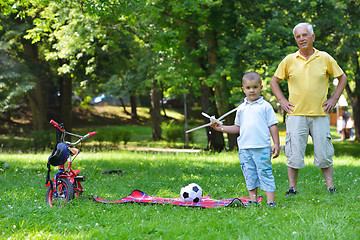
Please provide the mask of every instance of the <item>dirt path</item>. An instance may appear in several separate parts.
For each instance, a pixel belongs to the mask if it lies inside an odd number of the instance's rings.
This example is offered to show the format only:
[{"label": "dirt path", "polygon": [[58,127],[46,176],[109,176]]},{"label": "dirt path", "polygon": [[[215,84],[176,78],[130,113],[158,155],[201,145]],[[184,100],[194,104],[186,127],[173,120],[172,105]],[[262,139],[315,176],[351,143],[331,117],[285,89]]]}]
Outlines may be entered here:
[{"label": "dirt path", "polygon": [[178,149],[166,148],[162,148],[144,147],[127,147],[125,148],[119,148],[123,150],[136,151],[145,151],[162,152],[171,152],[178,153],[176,152],[192,153],[196,153],[204,151],[200,149]]}]

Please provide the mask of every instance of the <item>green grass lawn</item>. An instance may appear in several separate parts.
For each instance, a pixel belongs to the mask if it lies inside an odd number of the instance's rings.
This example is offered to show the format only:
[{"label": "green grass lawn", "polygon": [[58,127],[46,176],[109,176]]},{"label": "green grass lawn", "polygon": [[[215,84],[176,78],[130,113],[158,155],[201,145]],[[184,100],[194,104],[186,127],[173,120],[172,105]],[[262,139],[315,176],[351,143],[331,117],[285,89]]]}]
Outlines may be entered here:
[{"label": "green grass lawn", "polygon": [[[4,135],[0,136],[0,162],[7,161],[11,164],[9,169],[0,168],[0,239],[181,239],[185,238],[208,239],[348,239],[360,236],[359,220],[360,194],[360,144],[352,141],[334,141],[335,154],[334,159],[334,182],[339,192],[330,196],[326,190],[326,185],[320,170],[313,166],[313,148],[310,139],[306,154],[306,167],[300,171],[298,182],[298,196],[285,198],[285,191],[289,188],[286,169],[286,158],[283,153],[272,162],[277,188],[276,196],[277,208],[270,209],[263,204],[256,208],[233,208],[205,209],[163,205],[145,205],[135,204],[107,205],[94,202],[90,196],[95,195],[110,200],[117,200],[130,194],[133,190],[138,189],[152,196],[178,198],[181,187],[193,182],[198,183],[203,189],[205,195],[210,195],[215,199],[241,197],[248,196],[244,180],[240,168],[237,151],[217,153],[202,152],[196,153],[178,153],[145,151],[143,147],[160,148],[184,148],[184,142],[169,143],[165,141],[151,141],[152,131],[148,125],[118,125],[100,126],[96,124],[92,127],[82,128],[74,128],[74,132],[97,131],[100,138],[93,137],[84,143],[82,152],[74,163],[74,169],[81,169],[87,180],[83,185],[86,190],[83,196],[72,201],[63,208],[51,208],[46,204],[45,195],[46,163],[51,150],[34,154],[31,148],[23,148],[31,141],[26,136]],[[206,148],[207,142],[205,129],[194,132],[194,140],[188,148],[201,149]],[[115,145],[109,140],[112,133],[131,132],[131,140],[124,146],[121,142]],[[280,145],[285,145],[285,123],[279,123]],[[100,113],[111,117],[117,113],[118,109],[100,109]],[[182,115],[168,110],[167,116],[181,122]],[[123,170],[124,174],[107,175],[100,172],[108,170]],[[330,131],[334,140],[340,138],[333,126]],[[203,123],[194,120],[189,128],[195,127]],[[147,118],[147,111],[143,111],[143,119]],[[54,130],[49,137],[55,140]],[[56,172],[54,167],[51,176]],[[140,147],[141,151],[133,150]],[[261,190],[260,195],[266,196]]]},{"label": "green grass lawn", "polygon": [[[360,157],[349,154],[334,157],[334,181],[339,192],[335,195],[329,195],[319,169],[312,165],[312,155],[306,155],[306,167],[300,171],[298,182],[298,196],[285,198],[284,194],[288,187],[286,168],[286,159],[283,154],[273,161],[274,174],[277,186],[276,199],[278,208],[268,208],[264,204],[256,208],[233,208],[205,209],[164,205],[120,204],[116,205],[96,203],[89,198],[92,194],[110,200],[117,200],[129,194],[137,188],[152,196],[165,197],[178,197],[181,187],[192,182],[198,183],[203,189],[205,195],[211,195],[214,199],[239,197],[248,195],[240,168],[237,152],[227,152],[212,154],[206,152],[196,153],[167,153],[124,151],[117,151],[82,152],[74,163],[74,169],[81,169],[87,180],[83,185],[86,191],[83,196],[72,201],[63,208],[51,208],[46,204],[45,195],[46,161],[50,152],[34,154],[0,154],[0,161],[10,161],[10,168],[0,170],[0,239],[191,239],[353,239],[360,235],[360,220],[359,216],[360,198]],[[103,170],[122,170],[125,174],[100,174]],[[56,173],[53,167],[52,176]],[[266,196],[261,190],[260,195]]]}]

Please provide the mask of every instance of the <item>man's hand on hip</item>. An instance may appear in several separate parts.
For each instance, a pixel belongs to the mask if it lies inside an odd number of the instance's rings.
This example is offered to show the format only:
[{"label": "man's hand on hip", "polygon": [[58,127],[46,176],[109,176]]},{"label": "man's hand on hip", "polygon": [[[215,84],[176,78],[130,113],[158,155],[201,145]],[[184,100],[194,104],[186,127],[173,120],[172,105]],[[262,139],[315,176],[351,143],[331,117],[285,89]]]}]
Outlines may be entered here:
[{"label": "man's hand on hip", "polygon": [[294,111],[293,106],[294,108],[294,104],[290,103],[287,99],[283,98],[284,99],[279,100],[279,102],[281,106],[286,112],[290,114],[290,113]]},{"label": "man's hand on hip", "polygon": [[323,104],[322,105],[324,108],[323,109],[325,113],[330,113],[333,109],[335,106],[337,102],[337,100],[332,98],[330,98]]}]

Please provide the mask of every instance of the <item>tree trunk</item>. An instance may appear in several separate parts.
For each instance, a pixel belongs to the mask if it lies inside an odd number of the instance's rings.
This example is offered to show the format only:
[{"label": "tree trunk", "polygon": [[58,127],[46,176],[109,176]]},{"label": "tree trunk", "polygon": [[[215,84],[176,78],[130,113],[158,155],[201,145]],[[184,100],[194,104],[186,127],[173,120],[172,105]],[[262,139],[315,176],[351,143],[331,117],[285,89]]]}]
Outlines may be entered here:
[{"label": "tree trunk", "polygon": [[151,97],[151,111],[152,131],[152,139],[155,140],[160,140],[162,131],[161,130],[161,106],[160,108],[161,93],[160,88],[156,80],[153,78],[152,82]]},{"label": "tree trunk", "polygon": [[128,115],[132,115],[126,110],[126,108],[125,104],[122,98],[120,96],[119,98],[121,105],[123,108],[124,113]]},{"label": "tree trunk", "polygon": [[[225,95],[228,91],[228,89],[226,85],[222,80],[215,88],[215,93],[216,99],[226,99]],[[233,109],[235,107],[232,105],[228,104],[228,102],[222,101],[221,100],[216,102],[217,104],[217,108],[219,112],[219,116],[217,116],[217,118],[229,111]],[[228,142],[229,146],[229,150],[234,150],[232,149],[237,148],[237,138],[240,134],[227,134]],[[232,125],[234,124],[235,114],[237,113],[233,113],[225,118],[224,124],[227,125]]]},{"label": "tree trunk", "polygon": [[[238,139],[239,134],[227,134],[228,142],[230,151],[238,148],[237,141],[237,137]],[[227,116],[224,122],[224,124],[229,125],[234,125],[235,115],[236,117],[236,112],[233,113]],[[229,109],[228,111],[232,110],[233,109]],[[227,112],[226,110],[225,114]],[[222,114],[224,114],[223,112]]]},{"label": "tree trunk", "polygon": [[136,120],[138,120],[137,109],[137,97],[133,95],[130,95],[130,99],[131,111],[131,119]]},{"label": "tree trunk", "polygon": [[355,129],[355,140],[358,141],[360,140],[360,110],[359,106],[360,106],[359,96],[357,96],[354,102],[353,109],[353,113]]},{"label": "tree trunk", "polygon": [[352,92],[348,84],[346,86],[346,90],[350,100],[352,106],[355,131],[355,139],[357,142],[360,138],[360,101],[360,97],[355,94],[356,91]]},{"label": "tree trunk", "polygon": [[34,88],[29,91],[28,96],[30,107],[32,114],[32,119],[33,129],[36,131],[42,130],[48,127],[47,111],[48,107],[48,95],[49,81],[46,76],[43,66],[38,56],[38,48],[36,44],[31,44],[31,42],[27,40],[23,39],[22,43],[24,50],[24,57],[26,62],[30,63],[29,68],[33,75],[38,77],[34,80],[35,84]]},{"label": "tree trunk", "polygon": [[64,125],[66,130],[71,131],[72,127],[72,82],[71,78],[67,75],[65,75],[59,78],[60,88],[60,111],[61,115],[60,116],[60,121],[65,124]]},{"label": "tree trunk", "polygon": [[[223,135],[221,132],[216,131],[210,127],[206,127],[206,132],[208,140],[208,149],[219,152],[223,150],[225,146],[225,143]],[[203,85],[201,86],[202,90],[202,94],[200,100],[201,98],[202,111],[205,112],[211,116],[216,114],[217,111],[215,102],[213,102],[209,99],[213,98],[213,93],[210,87],[206,86],[207,85]],[[204,117],[204,123],[209,123],[209,119]]]},{"label": "tree trunk", "polygon": [[186,132],[188,129],[188,111],[189,107],[188,109],[187,94],[185,93],[183,93],[184,107],[184,124],[185,144],[185,148],[188,148],[189,146],[189,136]]},{"label": "tree trunk", "polygon": [[[219,77],[218,82],[214,87],[214,92],[216,97],[216,101],[217,109],[220,115],[222,115],[233,108],[226,100],[228,99],[229,91],[224,77]],[[209,68],[210,74],[216,74],[217,54],[218,46],[216,36],[216,31],[209,31],[207,34],[207,42],[209,47],[208,54],[207,53],[208,58]],[[229,150],[232,150],[237,147],[237,134],[227,134],[229,147]],[[234,120],[228,117],[224,120],[226,125],[233,125]],[[215,117],[221,117],[217,116]]]},{"label": "tree trunk", "polygon": [[34,88],[29,91],[28,95],[29,103],[32,115],[32,118],[33,130],[38,131],[45,129],[48,127],[47,111],[47,102],[48,104],[47,98],[48,94],[47,93],[47,84],[43,84],[41,80],[39,79],[38,79]]},{"label": "tree trunk", "polygon": [[[202,111],[207,113],[211,115],[216,115],[217,113],[216,104],[210,100],[214,97],[212,89],[206,85],[203,81],[200,81],[201,92],[202,94],[200,98],[201,103]],[[208,143],[208,149],[215,151],[222,151],[225,147],[225,143],[224,138],[222,133],[214,130],[210,127],[206,127],[206,131]],[[190,30],[188,36],[187,42],[190,48],[197,50],[199,49],[198,43],[200,40],[199,32],[196,30]],[[209,70],[207,67],[208,63],[206,59],[202,57],[194,57],[194,60],[203,71],[205,75],[197,77],[200,79],[206,75],[210,75]],[[209,123],[209,119],[204,118],[204,123]],[[209,57],[211,58],[212,56],[210,53]]]},{"label": "tree trunk", "polygon": [[355,128],[355,140],[358,141],[360,140],[360,66],[359,57],[355,52],[353,55],[353,61],[356,65],[356,73],[354,74],[355,78],[355,88],[352,92],[348,84],[346,86],[346,91],[351,103],[353,111],[353,116]]}]

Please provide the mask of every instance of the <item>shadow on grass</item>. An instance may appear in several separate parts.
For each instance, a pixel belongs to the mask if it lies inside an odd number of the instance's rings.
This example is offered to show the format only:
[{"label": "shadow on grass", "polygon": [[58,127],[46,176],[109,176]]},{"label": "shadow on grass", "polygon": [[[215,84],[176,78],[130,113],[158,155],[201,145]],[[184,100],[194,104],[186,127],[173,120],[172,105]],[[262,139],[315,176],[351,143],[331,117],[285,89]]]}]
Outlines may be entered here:
[{"label": "shadow on grass", "polygon": [[[335,152],[335,156],[346,156],[344,155],[358,157],[360,156],[360,144],[359,142],[349,141],[334,141],[333,144]],[[306,156],[313,155],[314,153],[313,145],[312,143],[308,143],[305,154]]]},{"label": "shadow on grass", "polygon": [[[87,191],[84,195],[95,195],[110,200],[118,200],[126,196],[136,189],[143,191],[149,195],[161,197],[179,197],[180,189],[187,184],[194,182],[202,187],[205,195],[211,195],[213,199],[222,199],[238,197],[248,197],[245,181],[236,155],[223,155],[215,156],[205,153],[191,154],[147,153],[146,152],[138,153],[135,157],[125,152],[120,152],[115,155],[107,156],[106,154],[99,158],[91,157],[74,162],[73,169],[82,169],[81,175],[86,176],[86,181],[82,184]],[[25,179],[31,177],[36,183],[38,189],[45,197],[46,189],[45,185],[46,171],[46,159],[42,162],[33,164],[19,160],[12,161],[10,169],[5,169],[6,174],[0,174],[0,180],[11,180],[11,184],[5,184],[4,190],[15,188],[25,192],[24,183]],[[307,158],[308,165],[299,171],[298,190],[305,193],[300,198],[309,198],[318,194],[323,195],[327,194],[325,182],[320,169],[314,166],[311,158]],[[360,167],[349,164],[343,165],[334,165],[334,183],[339,190],[346,192],[349,186],[352,186],[351,198],[356,198],[360,185],[355,187],[353,183],[359,179]],[[284,195],[288,187],[288,179],[285,161],[273,163],[273,172],[277,188],[277,198],[285,201]],[[101,174],[102,171],[121,170],[124,174]],[[52,167],[51,179],[57,171],[57,167]],[[265,196],[265,191],[259,191],[259,195]],[[284,154],[279,157],[285,159]],[[229,160],[221,159],[225,157]]]},{"label": "shadow on grass", "polygon": [[[147,160],[139,162],[129,161],[117,162],[112,162],[108,160],[100,161],[97,166],[87,165],[91,162],[85,164],[86,168],[84,173],[90,181],[85,184],[90,192],[110,200],[118,200],[126,196],[136,189],[140,190],[150,195],[160,197],[179,197],[181,187],[193,182],[199,184],[202,188],[205,195],[210,195],[214,199],[222,199],[238,197],[248,197],[248,193],[243,175],[241,171],[240,165],[236,160],[228,163],[214,161],[198,163],[193,160],[184,162],[162,161],[162,160],[155,164]],[[327,196],[326,185],[321,170],[312,164],[312,160],[307,160],[308,165],[299,171],[298,186],[300,192],[306,193],[299,198],[306,199],[322,195]],[[347,190],[348,186],[353,185],[355,179],[360,177],[356,173],[360,172],[360,167],[344,165],[334,165],[334,182],[339,191],[343,192]],[[273,166],[273,174],[275,178],[277,196],[281,201],[285,201],[285,192],[289,186],[286,163],[275,163]],[[99,174],[101,171],[115,169],[125,171],[122,175],[116,174],[110,175]],[[265,191],[259,190],[258,196],[265,196]],[[355,195],[350,198],[356,198]]]},{"label": "shadow on grass", "polygon": [[[276,193],[276,201],[279,207],[274,209],[268,209],[265,204],[255,209],[218,209],[201,211],[194,209],[169,206],[119,205],[99,204],[91,200],[87,195],[95,195],[110,200],[117,200],[126,196],[136,189],[141,190],[150,195],[158,197],[179,197],[181,187],[191,182],[197,182],[203,189],[205,195],[211,195],[213,199],[230,198],[248,196],[241,170],[237,154],[187,154],[183,153],[179,154],[117,151],[103,153],[85,154],[74,163],[74,169],[81,169],[87,180],[82,184],[86,190],[83,197],[76,199],[61,209],[51,208],[47,205],[45,197],[47,189],[45,185],[47,154],[19,154],[4,158],[10,161],[10,168],[0,172],[1,194],[1,216],[2,236],[13,236],[17,239],[25,239],[28,235],[51,236],[57,239],[67,236],[66,238],[103,239],[150,238],[185,238],[189,236],[188,229],[194,229],[203,232],[196,238],[219,239],[248,239],[255,234],[261,236],[273,236],[277,239],[316,239],[351,239],[359,235],[359,223],[358,210],[360,186],[359,181],[360,167],[358,159],[348,162],[345,157],[339,157],[343,164],[334,166],[336,188],[340,189],[337,195],[329,195],[320,170],[310,164],[300,171],[298,181],[298,195],[293,197],[284,197],[288,186],[285,158],[283,154],[273,164],[274,174],[277,188]],[[101,174],[102,170],[123,170],[126,174]],[[209,232],[219,232],[215,235],[203,235]],[[264,191],[259,191],[259,195],[264,195]],[[260,233],[259,229],[267,229]]]}]

